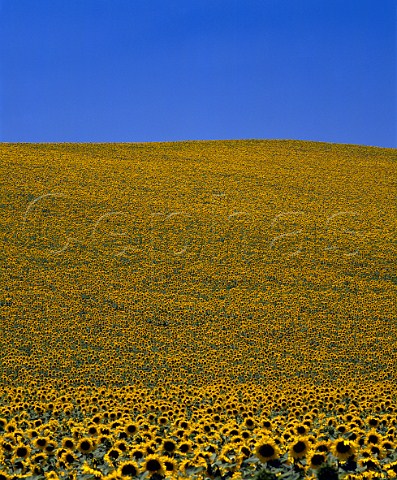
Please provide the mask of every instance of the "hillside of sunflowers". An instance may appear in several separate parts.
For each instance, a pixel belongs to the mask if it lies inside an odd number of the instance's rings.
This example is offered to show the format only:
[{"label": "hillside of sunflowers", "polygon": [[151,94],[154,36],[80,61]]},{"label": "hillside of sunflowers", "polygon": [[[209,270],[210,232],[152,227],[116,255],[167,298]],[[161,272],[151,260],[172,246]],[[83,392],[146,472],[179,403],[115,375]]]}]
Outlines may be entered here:
[{"label": "hillside of sunflowers", "polygon": [[397,208],[396,200],[397,154],[396,149],[286,140],[237,140],[160,143],[82,144],[0,144],[1,195],[0,199],[1,271],[0,314],[0,479],[182,479],[211,480],[384,479],[397,477],[397,316]]}]

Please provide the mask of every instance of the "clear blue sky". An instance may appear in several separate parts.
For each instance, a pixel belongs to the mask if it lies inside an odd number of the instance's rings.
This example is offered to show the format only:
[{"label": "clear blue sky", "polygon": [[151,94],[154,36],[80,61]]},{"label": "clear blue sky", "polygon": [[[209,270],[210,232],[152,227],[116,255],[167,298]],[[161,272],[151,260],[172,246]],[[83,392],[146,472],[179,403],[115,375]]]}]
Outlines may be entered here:
[{"label": "clear blue sky", "polygon": [[297,139],[397,147],[396,36],[396,0],[4,0],[0,2],[0,142],[133,142],[211,139]]}]

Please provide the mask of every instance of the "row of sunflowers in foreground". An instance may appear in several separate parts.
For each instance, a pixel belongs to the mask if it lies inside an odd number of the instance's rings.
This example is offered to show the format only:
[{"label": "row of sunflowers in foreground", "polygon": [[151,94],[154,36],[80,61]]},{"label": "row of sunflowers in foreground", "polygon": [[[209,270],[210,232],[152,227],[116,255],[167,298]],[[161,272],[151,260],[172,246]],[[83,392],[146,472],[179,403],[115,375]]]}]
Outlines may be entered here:
[{"label": "row of sunflowers in foreground", "polygon": [[305,388],[301,385],[281,391],[270,385],[266,388],[253,384],[241,385],[239,390],[225,383],[199,388],[172,388],[136,389],[129,387],[114,389],[81,387],[77,389],[69,388],[62,391],[52,388],[23,389],[19,387],[4,390],[0,410],[1,443],[0,452],[1,478],[88,478],[124,479],[131,478],[210,479],[273,478],[347,478],[397,478],[397,404],[394,387],[374,383],[358,388],[355,384],[345,388],[325,387]]}]

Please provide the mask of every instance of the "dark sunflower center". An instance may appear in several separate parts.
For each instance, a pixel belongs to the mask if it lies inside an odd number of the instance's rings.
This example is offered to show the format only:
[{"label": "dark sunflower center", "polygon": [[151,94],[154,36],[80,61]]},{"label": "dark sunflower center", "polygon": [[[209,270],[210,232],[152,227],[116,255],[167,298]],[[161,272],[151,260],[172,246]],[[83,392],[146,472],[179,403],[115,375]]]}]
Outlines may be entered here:
[{"label": "dark sunflower center", "polygon": [[167,471],[173,471],[174,469],[174,464],[172,462],[166,461],[165,462],[165,466]]},{"label": "dark sunflower center", "polygon": [[137,470],[135,466],[132,464],[126,464],[125,466],[124,464],[121,470],[122,475],[133,475],[133,476],[137,474]]},{"label": "dark sunflower center", "polygon": [[317,476],[318,480],[338,480],[339,477],[337,472],[331,467],[327,467],[329,466],[322,468]]},{"label": "dark sunflower center", "polygon": [[265,445],[261,445],[258,451],[259,454],[264,457],[270,457],[274,455],[275,452],[274,447],[268,444],[263,444]]},{"label": "dark sunflower center", "polygon": [[378,437],[375,435],[370,435],[368,438],[369,443],[373,443],[374,444],[378,443]]},{"label": "dark sunflower center", "polygon": [[157,460],[153,459],[152,459],[147,462],[146,467],[148,471],[154,472],[160,469],[160,464]]},{"label": "dark sunflower center", "polygon": [[242,446],[241,451],[246,457],[250,455],[250,451],[249,448],[245,447],[243,447]]},{"label": "dark sunflower center", "polygon": [[27,449],[24,447],[19,447],[16,451],[17,456],[19,457],[23,457],[27,455]]},{"label": "dark sunflower center", "polygon": [[337,446],[336,448],[339,453],[344,454],[350,451],[350,445],[347,444],[347,445],[343,442],[338,442]]},{"label": "dark sunflower center", "polygon": [[325,462],[324,461],[326,460],[324,459],[324,455],[320,454],[316,454],[312,456],[311,463],[316,466],[318,466]]},{"label": "dark sunflower center", "polygon": [[91,445],[90,444],[88,441],[83,441],[80,446],[82,450],[89,450]]},{"label": "dark sunflower center", "polygon": [[112,458],[113,458],[117,459],[119,456],[119,452],[116,450],[110,450],[108,455]]},{"label": "dark sunflower center", "polygon": [[174,443],[169,441],[165,441],[164,444],[164,450],[166,450],[168,452],[173,452],[175,449],[175,445]]},{"label": "dark sunflower center", "polygon": [[298,441],[293,447],[294,452],[299,454],[305,451],[306,447],[305,443],[302,441]]},{"label": "dark sunflower center", "polygon": [[368,459],[364,460],[363,464],[369,469],[376,469],[377,467],[377,466],[371,459]]}]

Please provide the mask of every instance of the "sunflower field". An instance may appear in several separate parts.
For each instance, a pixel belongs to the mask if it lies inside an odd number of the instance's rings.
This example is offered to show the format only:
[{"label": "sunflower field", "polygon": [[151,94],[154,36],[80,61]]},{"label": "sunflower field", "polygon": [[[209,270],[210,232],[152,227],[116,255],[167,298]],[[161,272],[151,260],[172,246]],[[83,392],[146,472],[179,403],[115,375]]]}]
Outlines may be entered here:
[{"label": "sunflower field", "polygon": [[397,315],[397,205],[396,200],[397,154],[396,149],[297,141],[234,140],[120,144],[0,144],[1,189],[0,194],[1,277],[0,300],[0,479],[168,479],[172,480],[381,479],[397,478]]}]

